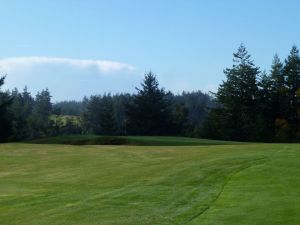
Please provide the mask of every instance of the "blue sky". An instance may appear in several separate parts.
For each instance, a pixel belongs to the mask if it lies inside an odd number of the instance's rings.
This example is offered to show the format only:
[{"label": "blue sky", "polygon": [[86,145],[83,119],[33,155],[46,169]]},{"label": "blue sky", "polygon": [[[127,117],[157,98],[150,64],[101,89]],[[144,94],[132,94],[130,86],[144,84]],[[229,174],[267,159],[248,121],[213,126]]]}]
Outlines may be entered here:
[{"label": "blue sky", "polygon": [[66,99],[80,99],[85,95],[108,92],[134,92],[134,87],[139,84],[145,71],[151,70],[156,73],[162,86],[176,93],[185,90],[215,90],[224,78],[223,69],[232,65],[232,54],[241,43],[245,44],[256,63],[263,70],[269,70],[274,53],[278,53],[282,59],[286,57],[293,43],[300,46],[300,35],[299,22],[300,2],[295,0],[276,1],[266,0],[243,0],[180,0],[71,0],[1,0],[0,17],[0,74],[7,74],[5,89],[16,87],[22,89],[26,84],[33,94],[47,86],[52,93],[54,101]]}]

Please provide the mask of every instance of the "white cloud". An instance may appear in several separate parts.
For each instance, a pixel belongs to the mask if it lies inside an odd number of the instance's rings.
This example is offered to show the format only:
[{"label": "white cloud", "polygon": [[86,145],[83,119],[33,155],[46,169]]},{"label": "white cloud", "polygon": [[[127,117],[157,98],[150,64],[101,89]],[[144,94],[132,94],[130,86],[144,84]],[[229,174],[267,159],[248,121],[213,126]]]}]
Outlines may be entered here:
[{"label": "white cloud", "polygon": [[0,59],[0,71],[7,73],[17,70],[25,68],[33,68],[34,66],[45,65],[65,65],[80,69],[84,69],[95,68],[101,73],[105,74],[123,71],[131,71],[135,69],[134,67],[128,64],[118,62],[114,61],[101,60],[79,59],[70,58],[48,57],[38,57],[18,57],[6,58]]}]

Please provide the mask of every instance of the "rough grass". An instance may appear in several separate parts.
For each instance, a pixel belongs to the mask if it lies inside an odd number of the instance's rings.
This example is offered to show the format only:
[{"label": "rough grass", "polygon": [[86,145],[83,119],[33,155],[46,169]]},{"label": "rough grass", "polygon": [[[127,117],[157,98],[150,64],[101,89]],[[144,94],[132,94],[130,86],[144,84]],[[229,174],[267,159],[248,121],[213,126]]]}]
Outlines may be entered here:
[{"label": "rough grass", "polygon": [[242,144],[237,142],[223,141],[212,140],[206,139],[190,138],[186,137],[172,137],[150,136],[108,136],[86,135],[64,135],[60,136],[42,138],[28,141],[28,143],[43,144],[59,144],[82,145],[124,145],[147,146],[186,146],[209,145],[214,145],[237,144]]},{"label": "rough grass", "polygon": [[82,224],[118,225],[167,224],[236,224],[300,224],[300,144],[257,144],[202,146],[87,146],[20,144],[0,144],[0,224],[28,224],[33,225],[55,224],[59,225]]}]

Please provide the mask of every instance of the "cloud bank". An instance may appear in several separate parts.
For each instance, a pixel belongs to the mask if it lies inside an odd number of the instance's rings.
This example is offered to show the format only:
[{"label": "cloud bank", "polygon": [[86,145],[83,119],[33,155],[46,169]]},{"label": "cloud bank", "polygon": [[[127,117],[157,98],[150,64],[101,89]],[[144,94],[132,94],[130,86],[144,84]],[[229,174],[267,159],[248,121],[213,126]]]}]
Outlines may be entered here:
[{"label": "cloud bank", "polygon": [[123,71],[133,71],[135,68],[131,65],[114,61],[102,60],[78,59],[70,58],[48,57],[38,57],[18,57],[6,58],[0,59],[0,71],[7,73],[17,70],[25,68],[32,68],[36,66],[45,65],[63,65],[78,69],[90,69],[95,68],[99,73],[106,74],[118,72]]}]

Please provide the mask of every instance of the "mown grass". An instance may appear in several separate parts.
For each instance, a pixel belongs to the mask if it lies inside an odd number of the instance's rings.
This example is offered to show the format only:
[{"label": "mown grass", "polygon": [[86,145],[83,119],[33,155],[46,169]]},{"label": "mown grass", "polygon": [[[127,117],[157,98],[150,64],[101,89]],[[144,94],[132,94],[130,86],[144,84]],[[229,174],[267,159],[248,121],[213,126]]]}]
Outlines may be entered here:
[{"label": "mown grass", "polygon": [[186,146],[209,145],[214,145],[237,144],[243,144],[238,142],[222,141],[206,139],[191,138],[185,137],[177,137],[145,136],[108,136],[86,135],[61,135],[63,136],[58,136],[42,138],[28,141],[28,143],[43,144],[59,144],[82,145],[125,145],[148,146]]},{"label": "mown grass", "polygon": [[156,224],[285,224],[300,224],[300,144],[255,144],[233,145],[181,146],[89,146],[22,144],[0,144],[0,224],[10,225],[15,224],[98,224],[102,225],[123,224],[129,225]]}]

